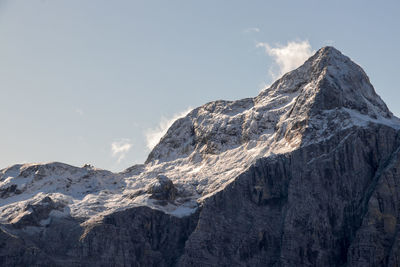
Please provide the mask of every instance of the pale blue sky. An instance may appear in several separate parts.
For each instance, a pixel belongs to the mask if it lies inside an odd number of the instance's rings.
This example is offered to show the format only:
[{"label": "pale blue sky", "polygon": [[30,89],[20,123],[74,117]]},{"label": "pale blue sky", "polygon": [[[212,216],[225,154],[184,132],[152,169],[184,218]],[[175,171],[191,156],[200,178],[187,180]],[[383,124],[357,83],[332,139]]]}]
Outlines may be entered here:
[{"label": "pale blue sky", "polygon": [[[91,163],[97,167],[118,171],[145,160],[149,150],[146,146],[146,133],[157,128],[163,117],[164,125],[168,119],[190,107],[195,107],[216,99],[238,99],[257,95],[262,85],[273,81],[268,72],[275,62],[256,43],[261,42],[272,45],[285,45],[290,41],[309,41],[314,51],[325,45],[333,45],[361,65],[369,76],[376,90],[395,114],[400,115],[398,83],[400,55],[400,1],[292,1],[135,1],[67,0],[61,1],[15,0],[11,1],[0,0],[0,89],[1,94],[0,117],[0,168],[16,163],[58,161],[76,165]],[[112,154],[112,142],[120,149],[120,153]]]}]

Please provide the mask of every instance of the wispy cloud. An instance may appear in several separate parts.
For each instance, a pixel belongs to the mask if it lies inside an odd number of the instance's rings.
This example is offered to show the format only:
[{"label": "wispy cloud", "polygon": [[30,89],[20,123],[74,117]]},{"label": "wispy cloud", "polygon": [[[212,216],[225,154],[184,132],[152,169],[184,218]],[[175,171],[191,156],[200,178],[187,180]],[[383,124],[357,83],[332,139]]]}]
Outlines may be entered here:
[{"label": "wispy cloud", "polygon": [[75,108],[75,112],[80,115],[82,116],[84,113],[82,109],[80,108]]},{"label": "wispy cloud", "polygon": [[256,27],[250,27],[252,28],[248,28],[242,31],[245,33],[252,33],[256,32],[256,33],[260,32],[260,29]]},{"label": "wispy cloud", "polygon": [[132,146],[130,139],[121,139],[111,143],[111,152],[113,157],[117,157],[118,164],[120,161],[125,158],[126,154],[128,153]]},{"label": "wispy cloud", "polygon": [[173,123],[174,121],[187,115],[193,108],[190,107],[185,110],[170,117],[165,117],[163,116],[160,121],[158,126],[154,128],[148,129],[145,131],[146,143],[147,146],[150,150],[154,148],[160,140],[166,133],[169,128]]},{"label": "wispy cloud", "polygon": [[288,42],[287,45],[277,45],[273,48],[270,44],[261,42],[256,44],[257,48],[258,47],[264,48],[266,53],[274,59],[276,66],[270,68],[269,72],[272,78],[276,79],[288,72],[298,67],[306,61],[315,51],[311,47],[310,43],[306,40],[304,41],[298,41],[300,42],[292,41]]}]

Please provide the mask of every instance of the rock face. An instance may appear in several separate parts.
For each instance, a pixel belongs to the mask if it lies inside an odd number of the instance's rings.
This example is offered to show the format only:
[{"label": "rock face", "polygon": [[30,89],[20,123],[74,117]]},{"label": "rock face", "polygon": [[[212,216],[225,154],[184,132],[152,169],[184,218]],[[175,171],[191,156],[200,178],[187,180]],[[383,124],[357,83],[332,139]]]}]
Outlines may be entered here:
[{"label": "rock face", "polygon": [[38,165],[16,165],[0,171],[0,266],[400,266],[400,122],[389,110],[374,90],[363,70],[348,58],[332,47],[324,47],[297,69],[285,75],[256,97],[235,101],[216,101],[193,110],[185,117],[176,121],[150,154],[145,164],[134,166],[121,173],[115,174],[87,166],[79,168],[57,163]]},{"label": "rock face", "polygon": [[173,184],[173,182],[167,177],[163,175],[159,175],[156,182],[149,185],[149,187],[146,192],[151,195],[150,198],[160,200],[171,201],[175,200],[177,192],[177,190]]},{"label": "rock face", "polygon": [[378,126],[367,129],[350,129],[321,144],[308,146],[289,154],[260,159],[257,163],[239,177],[223,191],[206,200],[201,211],[197,227],[186,244],[185,253],[181,259],[182,266],[200,266],[205,262],[218,266],[344,266],[396,266],[399,250],[393,247],[399,237],[397,232],[398,226],[399,210],[395,209],[397,196],[396,189],[396,166],[399,166],[399,152],[400,139],[398,131],[385,126]]}]

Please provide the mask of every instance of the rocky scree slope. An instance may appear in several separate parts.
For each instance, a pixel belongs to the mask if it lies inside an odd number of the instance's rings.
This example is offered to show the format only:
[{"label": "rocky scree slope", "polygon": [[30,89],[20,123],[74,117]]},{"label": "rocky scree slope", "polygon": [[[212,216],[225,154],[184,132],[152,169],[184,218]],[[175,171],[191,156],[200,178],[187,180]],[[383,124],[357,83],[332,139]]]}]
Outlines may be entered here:
[{"label": "rocky scree slope", "polygon": [[153,150],[144,165],[136,165],[120,173],[113,173],[88,166],[79,168],[60,163],[15,165],[0,171],[0,265],[75,266],[306,266],[397,266],[400,258],[398,226],[399,217],[400,147],[400,121],[391,113],[372,87],[367,76],[360,67],[333,47],[324,47],[297,69],[286,74],[256,97],[235,101],[215,101],[194,109],[185,117],[176,121]]}]

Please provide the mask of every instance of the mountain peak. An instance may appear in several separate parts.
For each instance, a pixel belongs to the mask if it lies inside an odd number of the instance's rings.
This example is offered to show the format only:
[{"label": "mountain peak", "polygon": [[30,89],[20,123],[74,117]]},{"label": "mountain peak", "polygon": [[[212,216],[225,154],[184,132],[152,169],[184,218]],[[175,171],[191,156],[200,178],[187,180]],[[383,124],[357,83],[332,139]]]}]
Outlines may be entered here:
[{"label": "mountain peak", "polygon": [[[305,63],[309,62],[315,67],[320,70],[328,66],[335,66],[352,65],[356,65],[351,59],[332,46],[327,46],[320,48],[315,54],[308,59]],[[360,67],[358,69],[362,70]]]},{"label": "mountain peak", "polygon": [[275,142],[276,147],[280,152],[284,146],[287,149],[293,149],[301,144],[303,137],[303,131],[308,127],[309,121],[316,117],[323,123],[324,118],[321,114],[336,111],[344,112],[347,119],[337,123],[347,122],[351,125],[349,111],[365,116],[365,120],[390,119],[394,117],[385,104],[376,93],[367,76],[361,67],[333,47],[327,46],[320,49],[301,66],[294,70],[284,75],[269,87],[261,92],[257,97],[244,99],[236,101],[216,101],[208,103],[195,109],[185,117],[175,122],[150,154],[146,162],[163,162],[188,157],[201,161],[204,155],[215,155],[236,149],[244,145],[256,143],[268,143],[269,150],[274,147],[271,142]]},{"label": "mountain peak", "polygon": [[[115,174],[90,168],[75,168],[55,163],[44,165],[18,165],[5,170],[0,170],[0,197],[7,198],[8,203],[15,201],[15,205],[7,212],[1,212],[0,220],[6,221],[10,219],[18,208],[18,200],[28,200],[36,205],[30,197],[37,193],[50,194],[60,192],[67,197],[61,197],[62,203],[68,203],[72,215],[90,218],[95,215],[100,217],[124,206],[144,205],[180,216],[196,211],[197,201],[201,201],[221,190],[261,158],[289,153],[300,148],[321,143],[346,131],[351,131],[355,128],[365,128],[372,123],[399,129],[400,122],[394,119],[384,103],[375,92],[366,74],[358,65],[332,47],[324,47],[298,68],[286,74],[256,97],[232,101],[216,101],[208,103],[193,110],[184,117],[175,121],[164,136],[150,154],[145,164],[132,167],[119,174]],[[166,182],[160,189],[166,197],[172,192],[174,196],[161,200],[148,196],[160,183],[161,175]],[[52,195],[55,199],[59,195]]]},{"label": "mountain peak", "polygon": [[271,87],[266,89],[259,94],[258,99],[291,93],[298,92],[299,94],[297,102],[302,105],[309,105],[313,113],[340,108],[345,108],[357,111],[364,115],[367,115],[375,119],[379,117],[391,118],[392,114],[388,109],[386,105],[376,93],[368,77],[362,68],[338,50],[331,46],[327,46],[320,49],[312,56],[300,67],[286,74],[275,82]]},{"label": "mountain peak", "polygon": [[348,59],[348,57],[342,54],[339,50],[332,46],[326,46],[321,48],[314,54],[317,55],[319,57],[329,57],[329,58],[333,56],[334,57],[343,57],[347,59]]},{"label": "mountain peak", "polygon": [[310,58],[315,66],[321,70],[318,84],[319,92],[315,100],[314,109],[322,109],[345,108],[357,111],[364,115],[367,115],[375,119],[379,117],[391,118],[392,114],[382,100],[376,93],[367,75],[362,68],[349,58],[333,47],[323,47],[314,56]]},{"label": "mountain peak", "polygon": [[153,150],[145,164],[133,166],[122,173],[114,173],[85,166],[80,168],[56,162],[45,164],[19,164],[0,171],[0,265],[15,266],[113,266],[117,265],[148,266],[371,266],[400,266],[400,249],[398,220],[400,203],[398,189],[400,182],[400,122],[392,116],[369,82],[368,78],[359,66],[331,46],[320,50],[300,67],[284,76],[258,96],[235,101],[213,101],[193,110],[186,116],[176,121]]},{"label": "mountain peak", "polygon": [[[118,258],[118,262],[125,263],[127,259],[135,259],[143,247],[165,247],[176,241],[180,244],[165,253],[172,256],[177,251],[186,251],[196,244],[205,244],[211,240],[197,242],[192,232],[202,228],[195,225],[217,226],[226,223],[221,230],[211,229],[213,236],[239,224],[232,232],[245,233],[244,237],[230,243],[238,244],[234,251],[241,251],[243,239],[251,249],[255,239],[264,244],[259,253],[265,253],[267,247],[278,247],[285,240],[289,240],[283,253],[288,252],[299,239],[286,239],[295,233],[286,228],[287,237],[281,239],[286,225],[281,222],[290,218],[296,221],[300,233],[310,225],[308,217],[317,218],[311,223],[320,222],[315,233],[325,233],[332,216],[338,219],[331,223],[331,234],[322,240],[328,240],[339,232],[346,232],[359,214],[377,214],[379,223],[382,219],[381,213],[376,213],[378,200],[372,201],[371,212],[354,208],[354,203],[364,203],[372,194],[371,188],[388,187],[376,179],[384,177],[387,167],[393,170],[385,180],[390,181],[398,171],[394,160],[400,159],[399,121],[391,115],[383,101],[376,94],[366,75],[358,65],[332,47],[324,47],[298,68],[286,74],[256,97],[232,101],[214,101],[199,107],[174,123],[150,154],[145,164],[134,166],[121,173],[114,173],[85,166],[79,168],[60,163],[15,165],[0,171],[0,239],[8,241],[6,247],[0,245],[0,262],[16,258],[10,265],[21,265],[19,251],[25,251],[33,244],[51,244],[42,252],[35,247],[35,254],[59,257],[56,262],[66,266],[79,261],[65,261],[65,255],[82,255],[82,248],[97,247],[90,255],[111,255],[109,259],[88,265],[113,264],[114,253],[102,241],[125,234],[112,247],[127,243],[125,256],[134,251],[132,258]],[[277,261],[260,263],[259,258],[244,263],[240,252],[237,259],[247,265],[276,265]],[[169,266],[177,261],[160,262],[160,253],[150,255],[146,252],[142,256],[147,259],[152,255],[156,255],[156,264]],[[15,249],[17,257],[1,258],[11,247]],[[248,235],[248,219],[257,226],[252,236]],[[351,236],[332,244],[331,251],[347,240],[356,239]],[[292,257],[295,261],[278,265],[297,265],[299,252],[295,252]],[[356,209],[354,217],[341,215]],[[25,265],[33,265],[30,252]],[[176,233],[188,234],[185,242]],[[132,261],[132,265],[153,265],[147,261],[142,264]],[[309,240],[305,244],[316,241],[313,234]],[[278,241],[265,246],[265,240]],[[377,196],[388,196],[387,189]],[[51,262],[41,261],[44,265],[56,265]],[[85,263],[93,257],[81,257]],[[279,252],[275,258],[286,258]],[[316,265],[314,259],[305,265]],[[54,247],[54,240],[59,240],[58,247]],[[204,265],[203,256],[197,265]],[[193,265],[191,260],[181,266]],[[128,244],[125,233],[133,242]],[[340,218],[348,220],[339,225]],[[318,266],[330,265],[321,261]],[[268,232],[277,236],[264,236]],[[155,243],[161,240],[166,246]],[[246,256],[250,250],[243,248]],[[215,223],[208,223],[219,216]],[[327,248],[323,241],[320,248]],[[394,213],[390,218],[399,218]],[[171,235],[159,236],[165,232]],[[381,203],[394,203],[389,200]]]}]

